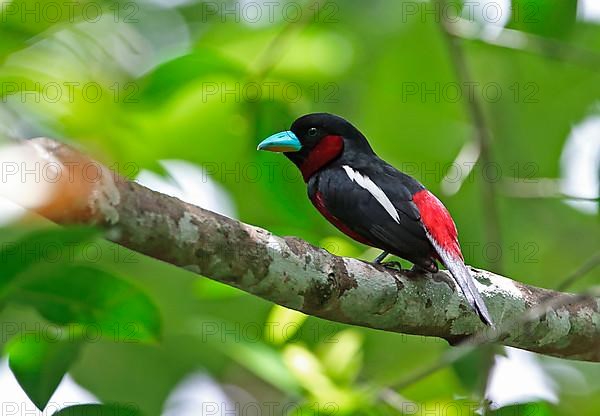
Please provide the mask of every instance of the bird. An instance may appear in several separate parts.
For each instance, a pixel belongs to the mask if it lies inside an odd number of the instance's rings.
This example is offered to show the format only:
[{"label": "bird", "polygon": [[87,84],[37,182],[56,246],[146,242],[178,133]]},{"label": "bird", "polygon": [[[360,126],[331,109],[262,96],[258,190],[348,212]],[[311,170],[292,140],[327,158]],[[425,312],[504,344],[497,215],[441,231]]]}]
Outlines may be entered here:
[{"label": "bird", "polygon": [[465,263],[458,238],[457,228],[448,210],[438,198],[414,178],[400,171],[376,155],[365,136],[352,124],[342,117],[327,113],[311,113],[300,117],[293,122],[289,130],[271,135],[258,145],[257,150],[283,153],[300,171],[307,186],[308,197],[319,213],[343,233],[360,243],[383,251],[373,262],[380,265],[389,254],[408,260],[414,265],[413,271],[435,273],[439,270],[437,262],[442,263],[451,274],[469,304],[484,324],[494,328],[494,323],[486,306]]}]

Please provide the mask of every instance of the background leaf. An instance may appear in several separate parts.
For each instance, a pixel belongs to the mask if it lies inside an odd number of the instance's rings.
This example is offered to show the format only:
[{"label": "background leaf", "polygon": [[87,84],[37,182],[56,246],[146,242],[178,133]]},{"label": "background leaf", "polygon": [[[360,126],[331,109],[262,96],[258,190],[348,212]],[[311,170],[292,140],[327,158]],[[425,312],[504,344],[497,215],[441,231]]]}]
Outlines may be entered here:
[{"label": "background leaf", "polygon": [[48,331],[33,333],[24,333],[13,338],[8,348],[9,360],[9,366],[21,386],[31,400],[39,410],[43,411],[65,374],[77,358],[81,344],[79,337],[67,334],[59,330]]},{"label": "background leaf", "polygon": [[578,4],[577,0],[550,1],[546,0],[512,0],[512,10],[510,26],[516,29],[544,36],[563,37],[571,33],[574,27],[576,20]]},{"label": "background leaf", "polygon": [[97,405],[93,404],[91,405],[78,405],[65,408],[55,413],[54,416],[142,416],[134,406],[116,405]]},{"label": "background leaf", "polygon": [[34,231],[15,241],[4,241],[0,249],[0,257],[3,266],[0,272],[0,296],[4,287],[21,272],[34,265],[45,261],[56,262],[75,259],[82,243],[91,241],[99,235],[99,231],[89,227],[69,227],[67,228],[53,228]]},{"label": "background leaf", "polygon": [[39,270],[13,286],[8,296],[11,301],[34,307],[43,316],[50,321],[60,325],[79,324],[85,328],[110,338],[118,334],[117,342],[156,341],[160,335],[160,319],[158,310],[149,297],[135,285],[101,270],[85,266],[68,266],[52,270],[51,274],[44,270]]}]

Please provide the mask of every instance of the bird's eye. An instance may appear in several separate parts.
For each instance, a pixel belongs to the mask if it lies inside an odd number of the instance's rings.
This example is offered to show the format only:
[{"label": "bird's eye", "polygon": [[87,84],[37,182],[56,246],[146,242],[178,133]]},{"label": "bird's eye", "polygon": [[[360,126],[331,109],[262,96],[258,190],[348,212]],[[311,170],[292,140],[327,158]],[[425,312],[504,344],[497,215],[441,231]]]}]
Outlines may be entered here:
[{"label": "bird's eye", "polygon": [[308,135],[313,137],[317,135],[318,132],[316,128],[310,128],[308,132]]}]

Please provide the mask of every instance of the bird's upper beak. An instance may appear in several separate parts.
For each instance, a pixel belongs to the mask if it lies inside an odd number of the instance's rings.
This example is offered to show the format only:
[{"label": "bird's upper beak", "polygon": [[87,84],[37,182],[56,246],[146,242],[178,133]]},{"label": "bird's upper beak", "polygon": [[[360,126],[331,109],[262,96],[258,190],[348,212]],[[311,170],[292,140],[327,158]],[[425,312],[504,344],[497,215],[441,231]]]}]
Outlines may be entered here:
[{"label": "bird's upper beak", "polygon": [[258,145],[257,150],[263,150],[275,152],[295,152],[300,150],[302,146],[296,135],[291,131],[284,131],[275,134],[271,136],[264,140]]}]

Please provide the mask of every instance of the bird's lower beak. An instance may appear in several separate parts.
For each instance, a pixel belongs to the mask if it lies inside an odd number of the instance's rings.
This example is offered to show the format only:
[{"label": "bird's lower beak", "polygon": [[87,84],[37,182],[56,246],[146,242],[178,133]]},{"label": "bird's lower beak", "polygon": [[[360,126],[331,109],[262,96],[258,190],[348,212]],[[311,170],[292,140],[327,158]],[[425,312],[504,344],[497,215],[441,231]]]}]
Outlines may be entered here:
[{"label": "bird's lower beak", "polygon": [[264,150],[274,152],[295,152],[300,150],[302,146],[296,135],[290,131],[283,131],[285,132],[280,132],[273,135],[264,140],[258,145],[257,150]]}]

